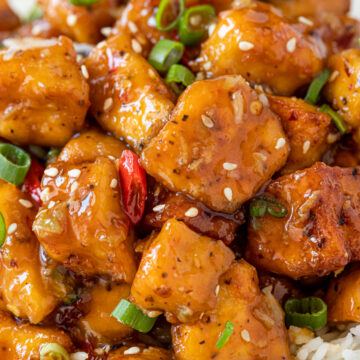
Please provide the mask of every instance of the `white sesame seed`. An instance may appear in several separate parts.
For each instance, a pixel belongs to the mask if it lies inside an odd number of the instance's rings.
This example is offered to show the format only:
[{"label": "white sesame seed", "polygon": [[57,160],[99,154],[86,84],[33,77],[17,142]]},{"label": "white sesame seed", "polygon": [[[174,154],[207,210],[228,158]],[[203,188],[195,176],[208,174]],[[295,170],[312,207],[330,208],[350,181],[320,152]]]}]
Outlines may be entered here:
[{"label": "white sesame seed", "polygon": [[298,18],[299,22],[303,23],[304,24],[309,26],[313,26],[314,25],[313,21],[303,16],[299,16]]},{"label": "white sesame seed", "polygon": [[213,121],[209,117],[205,115],[201,115],[201,118],[203,123],[206,127],[210,128],[214,127],[214,125]]},{"label": "white sesame seed", "polygon": [[138,29],[135,23],[131,21],[130,22],[129,20],[128,25],[130,32],[134,33],[138,32]]},{"label": "white sesame seed", "polygon": [[250,342],[250,336],[249,332],[245,329],[244,328],[241,332],[241,337],[242,337],[244,341],[249,342]]},{"label": "white sesame seed", "polygon": [[306,154],[310,148],[310,141],[305,141],[303,145],[303,154]]},{"label": "white sesame seed", "polygon": [[58,175],[59,172],[57,168],[51,167],[53,168],[49,168],[44,171],[44,174],[50,177],[54,177]]},{"label": "white sesame seed", "polygon": [[103,36],[105,37],[109,37],[112,33],[112,28],[110,27],[102,27],[100,31]]},{"label": "white sesame seed", "polygon": [[87,360],[88,358],[88,354],[84,352],[75,352],[77,353],[73,353],[70,355],[70,359],[73,360]]},{"label": "white sesame seed", "polygon": [[216,27],[216,24],[214,23],[210,25],[208,29],[208,33],[210,37],[213,33]]},{"label": "white sesame seed", "polygon": [[115,157],[110,155],[108,155],[108,158],[113,161],[115,160]]},{"label": "white sesame seed", "polygon": [[268,161],[267,160],[267,156],[262,153],[258,152],[256,152],[253,154],[255,158],[264,162]]},{"label": "white sesame seed", "polygon": [[19,199],[19,203],[26,208],[32,208],[33,204],[29,201],[25,199]]},{"label": "white sesame seed", "polygon": [[165,204],[161,204],[156,206],[153,208],[154,213],[155,212],[159,212],[163,210],[164,210],[165,206]]},{"label": "white sesame seed", "polygon": [[264,106],[269,106],[269,101],[265,93],[261,93],[259,96],[259,100],[261,101]]},{"label": "white sesame seed", "polygon": [[217,285],[215,291],[215,295],[218,296],[220,289],[220,285]]},{"label": "white sesame seed", "polygon": [[7,233],[9,235],[13,234],[17,229],[17,225],[18,226],[16,223],[11,223],[13,224],[10,224],[8,228]]},{"label": "white sesame seed", "polygon": [[67,172],[69,173],[67,173],[69,177],[74,178],[78,178],[80,176],[81,172],[81,170],[77,169],[73,169],[69,171]]},{"label": "white sesame seed", "polygon": [[140,352],[140,348],[138,347],[132,347],[124,351],[124,355],[128,355],[137,354]]},{"label": "white sesame seed", "polygon": [[196,207],[192,207],[190,208],[186,211],[185,216],[190,217],[194,217],[198,216],[199,212],[197,208]]},{"label": "white sesame seed", "polygon": [[48,205],[49,210],[50,209],[54,207],[55,205],[55,201],[50,201]]},{"label": "white sesame seed", "polygon": [[42,26],[39,24],[35,24],[37,25],[34,25],[31,31],[32,35],[36,36],[40,34],[42,30]]},{"label": "white sesame seed", "polygon": [[81,65],[81,71],[83,75],[85,78],[85,79],[89,79],[89,74],[86,66],[85,65]]},{"label": "white sesame seed", "polygon": [[114,189],[116,188],[118,183],[117,179],[113,178],[111,181],[110,186],[113,190]]},{"label": "white sesame seed", "polygon": [[203,65],[204,70],[209,71],[210,70],[212,66],[212,62],[209,61],[207,62]]},{"label": "white sesame seed", "polygon": [[68,16],[66,20],[68,25],[72,27],[73,26],[76,24],[77,20],[77,19],[76,15],[72,14]]},{"label": "white sesame seed", "polygon": [[224,194],[226,198],[228,201],[232,201],[233,193],[232,194],[232,189],[228,187],[227,186],[224,190]]},{"label": "white sesame seed", "polygon": [[45,202],[46,200],[47,202],[50,192],[50,188],[46,187],[48,188],[46,188],[42,191],[40,195],[40,199]]},{"label": "white sesame seed", "polygon": [[79,185],[78,182],[75,181],[71,186],[70,190],[72,194],[74,192],[78,189]]},{"label": "white sesame seed", "polygon": [[277,141],[275,148],[277,150],[285,146],[286,142],[287,141],[283,138],[279,138]]},{"label": "white sesame seed", "polygon": [[142,51],[142,47],[140,43],[135,39],[132,39],[132,46],[133,50],[137,53],[141,53]]},{"label": "white sesame seed", "polygon": [[189,21],[191,25],[196,26],[200,25],[200,24],[202,21],[202,16],[198,14],[196,15],[194,15],[190,17]]},{"label": "white sesame seed", "polygon": [[194,259],[195,266],[198,268],[201,268],[201,264],[199,259],[196,257]]},{"label": "white sesame seed", "polygon": [[240,124],[242,122],[244,113],[244,99],[241,90],[239,90],[234,93],[233,92],[232,98],[233,102],[232,102],[234,110],[235,115],[235,119],[234,119],[236,124]]},{"label": "white sesame seed", "polygon": [[287,42],[286,47],[286,48],[289,53],[293,53],[295,51],[297,42],[296,38],[292,38]]},{"label": "white sesame seed", "polygon": [[254,48],[254,44],[251,43],[247,41],[241,41],[239,44],[239,46],[240,50],[245,51],[252,50],[250,49]]},{"label": "white sesame seed", "polygon": [[113,103],[113,99],[109,97],[109,98],[106,99],[104,103],[104,108],[103,106],[104,111],[106,111],[110,110],[111,106],[112,108]]},{"label": "white sesame seed", "polygon": [[339,75],[340,74],[339,71],[335,70],[336,71],[333,71],[329,79],[329,82],[333,82]]},{"label": "white sesame seed", "polygon": [[228,171],[231,171],[236,169],[237,168],[237,164],[225,162],[224,164],[223,162],[223,168]]},{"label": "white sesame seed", "polygon": [[336,134],[332,134],[330,133],[327,137],[327,141],[330,145],[331,144],[335,143],[338,139],[338,135]]}]

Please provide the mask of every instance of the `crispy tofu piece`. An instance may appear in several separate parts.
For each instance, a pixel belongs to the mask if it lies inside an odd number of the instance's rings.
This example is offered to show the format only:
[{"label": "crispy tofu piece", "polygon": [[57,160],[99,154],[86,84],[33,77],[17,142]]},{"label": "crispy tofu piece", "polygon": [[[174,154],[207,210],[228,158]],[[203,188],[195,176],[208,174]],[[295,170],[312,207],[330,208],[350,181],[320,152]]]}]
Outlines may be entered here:
[{"label": "crispy tofu piece", "polygon": [[355,128],[360,127],[360,96],[358,92],[358,79],[360,76],[360,50],[356,49],[350,49],[331,56],[328,62],[328,68],[334,72],[335,72],[334,80],[327,83],[324,92],[326,98],[339,113],[348,124]]},{"label": "crispy tofu piece", "polygon": [[126,144],[110,135],[104,134],[100,129],[93,128],[85,131],[71,139],[62,150],[57,160],[73,164],[79,164],[85,162],[91,162],[95,161],[97,157],[108,157],[111,159],[120,157],[122,153],[126,148]]},{"label": "crispy tofu piece", "polygon": [[258,268],[295,279],[310,277],[320,277],[342,269],[347,263],[360,260],[360,225],[358,221],[360,214],[360,202],[358,196],[360,189],[360,168],[346,168],[330,167],[322,163],[316,163],[310,168],[287,175],[273,181],[265,188],[263,196],[282,204],[288,211],[288,215],[283,218],[277,218],[268,214],[250,221],[248,231],[248,243],[246,253],[247,259]]},{"label": "crispy tofu piece", "polygon": [[142,163],[147,172],[158,181],[173,191],[180,191],[203,203],[213,210],[228,213],[232,213],[239,209],[244,202],[251,198],[268,179],[285,164],[289,151],[288,144],[279,119],[267,106],[262,104],[257,93],[249,87],[241,76],[226,76],[211,80],[198,81],[187,88],[180,98],[171,118],[159,134],[142,153]]},{"label": "crispy tofu piece", "polygon": [[43,6],[45,19],[50,22],[53,27],[57,29],[63,34],[80,43],[84,43],[95,44],[102,39],[101,30],[104,27],[111,26],[115,20],[115,19],[111,13],[117,6],[117,0],[102,0],[92,5],[86,6],[79,6],[73,5],[67,0],[39,0],[39,3]]},{"label": "crispy tofu piece", "polygon": [[151,347],[147,348],[141,345],[139,346],[128,347],[123,347],[109,353],[107,360],[173,360],[172,352],[164,349]]},{"label": "crispy tofu piece", "polygon": [[131,298],[134,304],[147,312],[159,311],[164,312],[168,320],[185,322],[197,319],[201,313],[214,308],[217,302],[216,291],[219,278],[229,267],[234,258],[233,252],[221,242],[196,234],[181,222],[173,219],[166,222],[159,234],[143,254],[142,259],[131,288]]},{"label": "crispy tofu piece", "polygon": [[[33,225],[33,229],[42,245],[50,257],[60,262],[67,268],[83,276],[107,275],[114,280],[132,281],[136,270],[133,248],[133,241],[129,226],[129,220],[121,207],[121,195],[118,172],[113,161],[107,158],[99,158],[93,163],[84,163],[76,165],[69,165],[60,161],[51,165],[45,170],[45,174],[42,180],[42,192],[43,206],[38,213]],[[109,186],[114,178],[117,182],[116,188]]]},{"label": "crispy tofu piece", "polygon": [[0,312],[0,358],[3,360],[10,360],[29,359],[40,360],[40,350],[43,345],[49,343],[56,343],[60,345],[70,352],[74,349],[74,347],[69,336],[63,331],[54,327],[37,326],[22,322],[16,323],[9,315],[4,312]]},{"label": "crispy tofu piece", "polygon": [[7,0],[0,0],[0,31],[5,31],[12,30],[19,26],[20,24],[20,20],[18,17],[12,10],[8,4]]},{"label": "crispy tofu piece", "polygon": [[7,236],[3,245],[0,249],[0,294],[8,310],[18,317],[28,319],[33,323],[38,323],[54,309],[57,304],[57,301],[50,291],[47,285],[46,279],[42,277],[39,250],[40,246],[36,238],[31,229],[31,226],[36,214],[35,206],[33,206],[28,196],[13,185],[2,182],[0,185],[0,211],[4,218],[7,231]]},{"label": "crispy tofu piece", "polygon": [[159,75],[143,57],[131,49],[131,43],[127,34],[122,33],[100,44],[92,51],[90,56],[85,62],[90,75],[90,85],[91,113],[104,129],[111,132],[118,138],[124,138],[138,153],[154,137],[169,119],[172,110],[174,106],[175,96]]},{"label": "crispy tofu piece", "polygon": [[83,125],[89,104],[89,87],[76,61],[76,53],[70,40],[64,37],[57,39],[44,40],[40,39],[29,39],[11,40],[5,43],[9,48],[0,51],[0,136],[14,143],[22,145],[63,146]]},{"label": "crispy tofu piece", "polygon": [[321,160],[323,156],[330,148],[334,138],[338,138],[338,132],[336,128],[333,124],[330,116],[324,113],[319,111],[317,107],[309,104],[301,99],[274,96],[268,95],[271,110],[281,118],[283,126],[289,142],[291,150],[285,167],[280,170],[282,174],[290,173],[294,171],[303,169],[310,166],[315,162]]},{"label": "crispy tofu piece", "polygon": [[218,23],[214,31],[207,41],[203,44],[201,54],[194,64],[194,69],[203,71],[210,77],[231,74],[239,74],[252,83],[267,85],[279,95],[291,95],[299,88],[304,85],[309,84],[322,68],[326,49],[322,41],[304,33],[290,23],[270,5],[254,2],[252,5],[224,12],[220,14]]},{"label": "crispy tofu piece", "polygon": [[[269,288],[261,292],[258,285],[258,279],[255,268],[243,260],[232,265],[230,269],[223,275],[221,279],[217,305],[215,309],[205,313],[202,319],[193,324],[182,324],[172,327],[173,346],[177,360],[207,360],[215,358],[219,360],[239,359],[246,360],[260,359],[283,360],[292,360],[288,346],[287,334],[284,322],[283,311]],[[220,350],[215,347],[225,327],[226,321],[231,321],[234,325],[234,330],[226,343]]]}]

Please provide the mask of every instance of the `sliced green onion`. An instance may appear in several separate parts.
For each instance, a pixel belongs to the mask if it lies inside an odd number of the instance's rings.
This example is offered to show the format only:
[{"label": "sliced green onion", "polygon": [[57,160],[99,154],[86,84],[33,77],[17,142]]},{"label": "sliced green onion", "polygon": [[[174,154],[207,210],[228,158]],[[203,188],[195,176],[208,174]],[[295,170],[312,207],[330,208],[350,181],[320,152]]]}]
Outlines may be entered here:
[{"label": "sliced green onion", "polygon": [[25,19],[23,20],[27,23],[29,23],[34,21],[43,17],[43,11],[41,7],[37,5],[35,5],[30,11],[27,15]]},{"label": "sliced green onion", "polygon": [[227,321],[224,329],[216,345],[217,348],[220,349],[226,344],[233,332],[234,326],[233,322]]},{"label": "sliced green onion", "polygon": [[157,319],[158,318],[151,318],[145,315],[139,308],[128,301],[123,298],[111,314],[111,316],[115,317],[118,321],[140,332],[144,333],[148,333],[153,327]]},{"label": "sliced green onion", "polygon": [[4,244],[6,237],[7,234],[6,225],[2,214],[0,212],[0,247]]},{"label": "sliced green onion", "polygon": [[181,42],[188,46],[190,46],[198,44],[204,36],[207,30],[206,27],[211,21],[214,17],[216,13],[214,7],[207,5],[201,5],[199,6],[195,6],[188,9],[183,16],[180,21],[179,30],[179,35]]},{"label": "sliced green onion", "polygon": [[249,213],[250,211],[250,216],[255,217],[260,217],[264,216],[267,211],[270,215],[271,215],[278,218],[282,218],[286,216],[288,213],[286,207],[279,203],[265,197],[260,197],[255,199],[254,199],[250,202]]},{"label": "sliced green onion", "polygon": [[331,75],[332,72],[328,69],[323,69],[319,74],[312,82],[309,88],[308,89],[305,99],[305,101],[309,103],[314,105],[318,102],[320,95],[321,92],[323,88],[329,79]]},{"label": "sliced green onion", "polygon": [[260,217],[264,216],[267,210],[267,202],[264,200],[260,198],[259,198],[251,201],[249,209],[250,215],[250,216],[255,217]]},{"label": "sliced green onion", "polygon": [[179,83],[185,86],[186,87],[192,84],[195,80],[195,76],[189,69],[182,65],[177,64],[173,64],[170,68],[167,75],[166,80],[169,83]]},{"label": "sliced green onion", "polygon": [[184,52],[184,46],[182,43],[166,39],[162,39],[153,48],[149,56],[148,60],[151,65],[157,70],[161,72],[167,72],[171,66],[179,62]]},{"label": "sliced green onion", "polygon": [[325,302],[321,299],[317,297],[307,297],[309,298],[297,299],[291,299],[287,300],[284,306],[285,314],[285,322],[288,327],[292,325],[297,327],[308,328],[314,331],[318,330],[325,326],[327,322],[327,306]]},{"label": "sliced green onion", "polygon": [[31,164],[31,159],[29,154],[24,151],[20,148],[14,145],[6,143],[0,143],[0,178],[8,182],[13,184],[18,185],[22,184],[28,171]]},{"label": "sliced green onion", "polygon": [[184,13],[185,9],[185,0],[162,0],[158,8],[158,11],[156,15],[156,24],[157,28],[161,31],[168,31],[177,27],[181,17]]},{"label": "sliced green onion", "polygon": [[70,357],[67,351],[60,345],[56,343],[49,343],[42,346],[40,352],[40,360],[70,360]]},{"label": "sliced green onion", "polygon": [[88,6],[96,3],[100,1],[101,0],[69,0],[70,3],[76,6]]},{"label": "sliced green onion", "polygon": [[334,123],[338,129],[341,134],[345,134],[346,132],[346,126],[343,120],[339,114],[335,111],[328,105],[327,104],[323,104],[320,108],[320,111],[325,113],[329,115],[332,119]]},{"label": "sliced green onion", "polygon": [[52,147],[48,152],[46,156],[46,165],[52,164],[52,163],[56,162],[59,155],[61,151],[61,149],[60,148]]}]

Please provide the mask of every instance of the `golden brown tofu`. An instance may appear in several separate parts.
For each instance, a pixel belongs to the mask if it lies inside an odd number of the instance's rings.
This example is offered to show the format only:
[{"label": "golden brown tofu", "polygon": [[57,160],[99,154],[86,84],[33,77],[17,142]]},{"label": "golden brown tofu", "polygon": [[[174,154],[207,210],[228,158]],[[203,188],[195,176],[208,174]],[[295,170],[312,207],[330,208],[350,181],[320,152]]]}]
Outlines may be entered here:
[{"label": "golden brown tofu", "polygon": [[97,157],[101,157],[120,158],[121,154],[126,148],[125,144],[112,136],[104,134],[101,130],[95,128],[85,131],[71,139],[62,150],[57,160],[73,164],[79,164],[85,162],[91,162],[95,161]]},{"label": "golden brown tofu", "polygon": [[117,0],[101,0],[93,5],[85,6],[77,6],[73,5],[67,0],[40,0],[39,3],[43,6],[45,19],[50,22],[53,27],[57,29],[63,34],[78,42],[83,43],[95,44],[102,39],[101,28],[111,26],[115,20],[110,11],[115,8],[117,4]]},{"label": "golden brown tofu", "polygon": [[56,343],[62,346],[70,353],[74,348],[70,338],[64,331],[55,328],[40,326],[36,326],[25,323],[16,323],[9,315],[4,312],[0,312],[0,356],[1,360],[39,360],[41,347],[45,344],[52,343]]},{"label": "golden brown tofu", "polygon": [[287,216],[280,218],[267,214],[250,221],[248,231],[248,243],[246,253],[247,259],[256,266],[267,271],[297,279],[308,277],[320,277],[342,269],[347,263],[360,260],[360,225],[358,219],[360,215],[360,202],[358,196],[360,189],[360,168],[346,168],[330,167],[322,163],[316,163],[310,168],[287,175],[273,181],[265,188],[263,196],[285,206],[288,212]]},{"label": "golden brown tofu", "polygon": [[44,146],[63,146],[75,132],[79,131],[84,122],[89,104],[89,87],[76,61],[76,53],[70,40],[64,37],[57,39],[42,40],[38,39],[24,39],[5,42],[8,48],[0,51],[0,136],[17,144],[26,145],[30,144]]},{"label": "golden brown tofu", "polygon": [[144,58],[130,48],[128,35],[120,34],[100,44],[92,51],[90,56],[85,62],[90,75],[90,85],[91,113],[104,129],[111,132],[118,138],[124,138],[138,153],[156,135],[169,118],[174,105],[175,96],[158,74]]},{"label": "golden brown tofu", "polygon": [[350,49],[331,56],[328,62],[328,68],[337,74],[334,80],[329,82],[325,88],[324,94],[328,101],[332,104],[333,108],[339,111],[339,113],[346,122],[353,127],[360,127],[360,95],[358,91],[358,79],[360,76],[360,50],[354,49]]},{"label": "golden brown tofu", "polygon": [[142,346],[135,346],[131,347],[123,347],[114,351],[110,352],[106,360],[169,360],[173,359],[172,353],[169,351],[164,349],[151,347],[145,348]]},{"label": "golden brown tofu", "polygon": [[360,322],[360,269],[358,265],[351,267],[338,277],[332,279],[328,290],[325,299],[324,299],[328,306],[328,322],[333,323],[356,322]]},{"label": "golden brown tofu", "polygon": [[[259,290],[258,279],[255,268],[243,260],[233,264],[229,271],[224,274],[221,279],[217,308],[208,312],[197,322],[193,324],[183,324],[172,327],[172,333],[174,350],[177,360],[207,360],[211,359],[226,360],[252,360],[257,359],[288,360],[292,359],[289,350],[283,312],[276,299],[272,296],[270,288],[264,290],[265,294]],[[215,347],[225,327],[226,321],[231,321],[234,326],[233,332],[224,346],[220,349]]]},{"label": "golden brown tofu", "polygon": [[292,95],[298,88],[311,82],[322,68],[326,49],[321,41],[301,32],[290,23],[269,5],[255,2],[253,5],[221,13],[219,21],[214,31],[207,41],[203,44],[200,56],[195,62],[194,69],[203,71],[210,77],[229,74],[239,74],[252,83],[267,85],[280,95]]},{"label": "golden brown tofu", "polygon": [[[60,262],[67,268],[83,276],[92,276],[97,274],[106,275],[115,280],[124,280],[131,283],[136,270],[131,233],[129,229],[129,220],[121,207],[121,195],[118,172],[113,161],[107,158],[99,158],[93,163],[84,163],[76,165],[70,165],[60,162],[50,165],[45,171],[45,175],[42,180],[42,193],[43,205],[36,217],[33,228],[39,240],[49,256]],[[117,186],[110,186],[114,178]]]},{"label": "golden brown tofu", "polygon": [[219,278],[229,267],[234,258],[233,252],[221,242],[210,238],[198,235],[181,222],[173,219],[166,222],[159,234],[144,253],[131,289],[131,300],[142,309],[148,312],[153,311],[165,312],[168,320],[185,322],[197,319],[201,313],[214,308],[217,301],[217,287]]},{"label": "golden brown tofu", "polygon": [[333,124],[330,116],[324,113],[319,111],[317,107],[309,104],[301,99],[273,96],[268,96],[271,110],[277,114],[281,118],[284,129],[289,141],[291,151],[285,166],[281,171],[282,174],[290,173],[297,170],[303,169],[310,166],[315,162],[321,160],[323,156],[329,149],[334,138],[340,137],[336,128]]},{"label": "golden brown tofu", "polygon": [[0,185],[0,211],[4,218],[7,231],[7,236],[3,246],[0,249],[0,295],[4,301],[8,310],[12,312],[15,316],[28,319],[33,323],[38,323],[55,308],[57,301],[50,291],[45,280],[41,274],[41,267],[39,255],[39,244],[31,229],[31,226],[36,214],[35,206],[33,206],[28,196],[13,185],[2,182]]},{"label": "golden brown tofu", "polygon": [[285,164],[289,151],[288,144],[279,119],[261,100],[256,92],[249,87],[241,76],[225,76],[218,79],[199,81],[189,86],[180,98],[171,118],[159,134],[142,153],[142,163],[147,172],[169,189],[185,193],[216,211],[231,213],[239,209],[244,202],[251,198],[268,179]]},{"label": "golden brown tofu", "polygon": [[7,0],[0,0],[0,31],[5,31],[12,30],[20,25],[20,20],[16,14],[12,11],[8,4]]},{"label": "golden brown tofu", "polygon": [[97,284],[91,289],[89,291],[91,298],[90,302],[86,304],[86,315],[80,318],[75,325],[75,327],[72,331],[72,333],[79,341],[83,341],[91,339],[92,343],[103,344],[115,344],[128,337],[133,333],[133,329],[122,324],[110,315],[121,300],[128,298],[130,291],[130,286],[127,284],[103,283],[105,284]]}]

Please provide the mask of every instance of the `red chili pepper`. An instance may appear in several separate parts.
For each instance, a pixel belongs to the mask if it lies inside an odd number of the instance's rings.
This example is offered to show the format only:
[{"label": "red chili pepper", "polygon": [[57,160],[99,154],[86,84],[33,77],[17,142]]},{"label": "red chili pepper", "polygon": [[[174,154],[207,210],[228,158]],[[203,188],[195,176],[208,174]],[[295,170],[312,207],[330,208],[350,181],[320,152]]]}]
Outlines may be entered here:
[{"label": "red chili pepper", "polygon": [[124,209],[131,221],[134,225],[140,222],[144,212],[147,193],[147,188],[146,173],[140,164],[138,156],[130,150],[124,150],[120,158],[119,165],[119,170],[122,189]]},{"label": "red chili pepper", "polygon": [[42,205],[42,201],[40,197],[41,191],[41,186],[40,188],[41,181],[42,175],[43,177],[44,170],[43,166],[34,158],[32,158],[32,160],[30,168],[28,172],[24,181],[25,190],[36,203],[40,206]]}]

